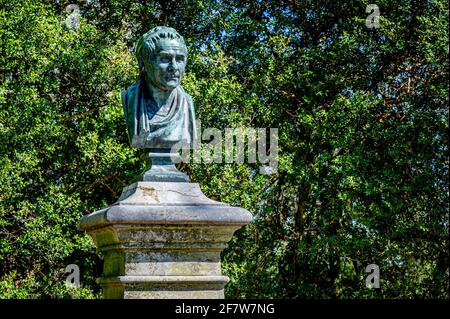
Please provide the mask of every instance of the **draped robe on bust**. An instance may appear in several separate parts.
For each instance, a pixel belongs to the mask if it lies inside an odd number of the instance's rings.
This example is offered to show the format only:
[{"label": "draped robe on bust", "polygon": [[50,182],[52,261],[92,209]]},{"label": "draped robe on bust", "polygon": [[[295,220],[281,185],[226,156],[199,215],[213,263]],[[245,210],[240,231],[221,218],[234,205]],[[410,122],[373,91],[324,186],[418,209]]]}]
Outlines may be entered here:
[{"label": "draped robe on bust", "polygon": [[196,128],[193,102],[191,98],[180,85],[173,90],[169,97],[165,107],[158,109],[157,105],[145,85],[145,82],[140,79],[129,87],[128,90],[122,92],[122,102],[124,109],[130,142],[133,147],[142,148],[170,148],[181,141],[185,145],[189,144],[191,149],[196,137]]}]

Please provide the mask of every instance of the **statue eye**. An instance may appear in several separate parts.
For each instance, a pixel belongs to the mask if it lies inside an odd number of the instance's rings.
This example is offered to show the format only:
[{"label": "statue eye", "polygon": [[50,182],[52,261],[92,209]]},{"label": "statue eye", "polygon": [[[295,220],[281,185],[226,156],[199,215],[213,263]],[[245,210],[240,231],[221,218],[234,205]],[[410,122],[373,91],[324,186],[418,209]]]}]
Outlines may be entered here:
[{"label": "statue eye", "polygon": [[170,62],[171,58],[168,56],[162,56],[161,58],[160,56],[160,61],[166,63]]}]

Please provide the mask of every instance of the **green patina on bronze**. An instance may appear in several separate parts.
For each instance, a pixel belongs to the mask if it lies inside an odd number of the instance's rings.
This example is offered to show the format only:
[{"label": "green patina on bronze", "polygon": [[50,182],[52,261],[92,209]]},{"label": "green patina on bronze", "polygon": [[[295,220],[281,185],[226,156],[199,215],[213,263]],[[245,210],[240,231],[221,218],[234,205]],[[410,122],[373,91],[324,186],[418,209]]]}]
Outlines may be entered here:
[{"label": "green patina on bronze", "polygon": [[187,50],[182,36],[172,28],[161,26],[150,30],[139,39],[136,50],[140,73],[138,80],[122,93],[122,102],[124,109],[130,143],[133,147],[148,149],[163,149],[168,150],[181,143],[185,146],[192,145],[196,137],[194,105],[192,99],[184,90],[180,84],[185,70],[187,55]]}]

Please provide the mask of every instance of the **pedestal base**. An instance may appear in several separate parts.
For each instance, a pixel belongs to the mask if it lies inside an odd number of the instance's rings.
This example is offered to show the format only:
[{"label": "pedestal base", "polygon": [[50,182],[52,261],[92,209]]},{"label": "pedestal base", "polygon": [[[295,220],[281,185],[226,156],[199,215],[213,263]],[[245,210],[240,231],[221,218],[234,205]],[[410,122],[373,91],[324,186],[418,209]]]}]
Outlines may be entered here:
[{"label": "pedestal base", "polygon": [[103,292],[104,298],[111,299],[209,299],[224,299],[224,286],[230,280],[225,276],[121,276],[112,278],[102,278],[97,281],[104,287]]},{"label": "pedestal base", "polygon": [[124,189],[119,201],[107,208],[83,217],[80,222],[79,228],[88,232],[104,257],[103,277],[98,280],[103,289],[104,298],[158,299],[163,298],[178,299],[191,298],[224,298],[223,288],[229,279],[221,275],[220,254],[235,231],[252,220],[251,214],[244,209],[230,206],[208,199],[201,191],[197,183],[138,182]]}]

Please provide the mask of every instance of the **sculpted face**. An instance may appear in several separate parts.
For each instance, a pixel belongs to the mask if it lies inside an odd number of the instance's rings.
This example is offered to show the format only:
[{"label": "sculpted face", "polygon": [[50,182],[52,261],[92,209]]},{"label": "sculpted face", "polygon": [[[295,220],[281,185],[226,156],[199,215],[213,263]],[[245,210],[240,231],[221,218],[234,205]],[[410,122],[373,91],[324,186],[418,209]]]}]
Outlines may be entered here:
[{"label": "sculpted face", "polygon": [[172,90],[179,85],[184,74],[186,63],[186,47],[176,39],[164,39],[159,41],[156,50],[154,57],[148,61],[144,61],[144,69],[146,81],[151,84],[164,91]]}]

